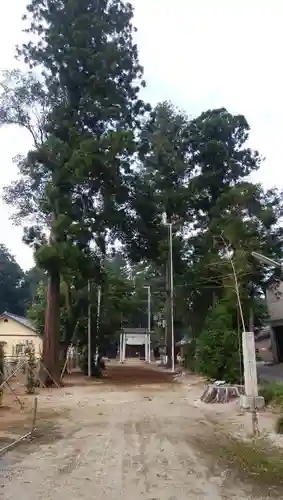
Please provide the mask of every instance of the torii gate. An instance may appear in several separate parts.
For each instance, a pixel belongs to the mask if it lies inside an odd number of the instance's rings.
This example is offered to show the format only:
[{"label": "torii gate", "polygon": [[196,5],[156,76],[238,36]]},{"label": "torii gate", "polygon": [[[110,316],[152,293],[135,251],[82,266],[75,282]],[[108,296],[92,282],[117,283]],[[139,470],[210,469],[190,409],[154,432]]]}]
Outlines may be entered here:
[{"label": "torii gate", "polygon": [[145,361],[150,363],[151,359],[151,333],[148,329],[142,328],[123,328],[120,334],[120,346],[119,350],[120,358],[119,358],[121,363],[125,362],[126,356],[126,345],[145,345]]}]

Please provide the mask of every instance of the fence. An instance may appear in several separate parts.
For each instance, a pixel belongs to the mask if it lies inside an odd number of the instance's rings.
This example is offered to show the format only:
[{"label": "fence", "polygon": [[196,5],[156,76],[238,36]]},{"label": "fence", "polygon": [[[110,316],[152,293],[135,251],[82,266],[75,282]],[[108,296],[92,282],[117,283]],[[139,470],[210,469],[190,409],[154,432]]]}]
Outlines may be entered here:
[{"label": "fence", "polygon": [[[0,387],[0,406],[2,417],[1,422],[6,421],[6,416],[10,424],[13,419],[10,413],[12,408],[8,405],[2,404],[7,402],[9,395],[19,404],[20,410],[24,410],[25,406],[23,399],[23,393],[19,390],[17,391],[11,384],[16,380],[18,381],[19,374],[23,375],[22,370],[27,364],[27,360],[23,360],[22,363],[17,362],[17,363],[12,370],[12,363],[4,364],[4,373],[2,373]],[[34,436],[37,415],[38,401],[37,396],[34,396],[32,404],[32,417],[31,419],[30,430],[22,435],[13,440],[9,443],[0,448],[0,456],[1,456],[20,442],[27,439],[32,439]],[[18,382],[18,386],[25,392],[25,385]],[[8,390],[8,394],[4,391]],[[4,415],[6,411],[7,415]]]},{"label": "fence", "polygon": [[[29,440],[35,437],[36,424],[38,405],[38,388],[46,388],[42,379],[42,370],[46,372],[53,381],[55,385],[59,388],[59,384],[54,380],[40,359],[35,359],[32,363],[27,353],[14,356],[4,357],[4,362],[2,366],[2,371],[0,381],[0,403],[1,419],[0,423],[4,425],[6,421],[9,422],[9,428],[15,414],[14,401],[18,406],[20,411],[28,410],[28,413],[23,411],[23,423],[26,424],[26,418],[30,418],[29,412],[33,413],[32,414],[29,431],[17,437],[17,438],[0,448],[0,456],[8,451],[19,443],[25,440]],[[68,348],[61,376],[62,379],[65,373],[69,374],[80,369],[81,352],[72,346]],[[27,379],[31,372],[36,382],[34,389],[35,392],[32,401],[27,396]],[[10,439],[7,434],[5,425],[4,428],[4,438]],[[18,418],[18,414],[15,420],[18,424],[22,417]]]},{"label": "fence", "polygon": [[34,437],[36,428],[37,411],[38,405],[38,400],[36,396],[34,399],[34,403],[32,415],[31,426],[30,431],[29,431],[23,435],[16,439],[15,439],[10,443],[1,448],[0,449],[0,456],[2,456],[8,451],[18,444],[19,443],[27,439],[31,439]]},{"label": "fence", "polygon": [[[66,360],[65,358],[61,375],[62,377],[65,373],[69,374],[75,371],[80,371],[80,366],[82,354],[76,347],[70,346],[67,351]],[[28,355],[26,353],[22,353],[17,355],[4,357],[4,377],[7,377],[11,374],[18,369],[19,365],[25,370],[26,363],[28,359]],[[38,366],[42,363],[39,357],[37,356],[35,360]]]},{"label": "fence", "polygon": [[[24,440],[33,438],[35,434],[38,403],[38,398],[35,394],[39,387],[46,387],[41,379],[41,370],[45,370],[48,375],[53,381],[56,386],[60,387],[58,383],[53,379],[41,360],[31,360],[27,357],[18,357],[15,359],[4,359],[4,369],[1,373],[0,394],[1,423],[8,421],[9,425],[13,422],[14,410],[14,406],[5,403],[9,402],[11,397],[19,406],[21,411],[28,409],[32,406],[32,417],[29,431],[18,437],[9,443],[0,448],[0,456],[5,453],[16,445]],[[29,413],[23,413],[23,417],[22,424],[26,422],[26,417],[29,417]],[[30,399],[27,399],[28,394],[33,396],[32,405],[30,405]],[[17,384],[17,388],[11,386],[13,382]],[[17,416],[16,422],[22,421]],[[33,380],[29,386],[31,376]],[[7,437],[7,433],[5,433],[3,438]]]}]

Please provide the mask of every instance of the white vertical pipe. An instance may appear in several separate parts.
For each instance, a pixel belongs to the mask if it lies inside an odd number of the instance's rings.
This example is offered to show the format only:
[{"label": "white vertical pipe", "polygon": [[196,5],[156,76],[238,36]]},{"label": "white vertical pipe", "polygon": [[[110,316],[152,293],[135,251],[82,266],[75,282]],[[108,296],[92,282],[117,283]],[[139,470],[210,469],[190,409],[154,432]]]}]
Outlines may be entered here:
[{"label": "white vertical pipe", "polygon": [[175,370],[175,349],[174,320],[174,294],[173,273],[173,259],[172,238],[172,223],[170,223],[169,226],[169,236],[170,258],[170,291],[171,313],[171,319],[172,347],[172,372],[176,371]]},{"label": "white vertical pipe", "polygon": [[122,361],[124,362],[126,357],[126,341],[125,334],[123,334],[123,357]]},{"label": "white vertical pipe", "polygon": [[119,360],[121,364],[122,361],[122,333],[120,333],[120,337],[119,348]]},{"label": "white vertical pipe", "polygon": [[89,279],[88,281],[88,376],[91,377],[91,359],[92,355],[91,348],[91,283]]},{"label": "white vertical pipe", "polygon": [[151,340],[150,336],[151,328],[151,289],[149,285],[148,287],[148,361],[150,364],[151,360],[151,354],[150,356],[151,348]]}]

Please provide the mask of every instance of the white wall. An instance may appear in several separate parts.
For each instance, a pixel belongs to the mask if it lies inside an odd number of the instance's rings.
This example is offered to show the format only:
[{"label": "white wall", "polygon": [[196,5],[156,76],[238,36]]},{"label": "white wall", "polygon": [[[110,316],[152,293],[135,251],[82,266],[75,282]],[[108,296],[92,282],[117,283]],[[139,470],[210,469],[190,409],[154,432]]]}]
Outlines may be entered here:
[{"label": "white wall", "polygon": [[277,289],[273,289],[271,288],[266,292],[266,296],[267,306],[271,322],[283,321],[283,282],[281,282]]}]

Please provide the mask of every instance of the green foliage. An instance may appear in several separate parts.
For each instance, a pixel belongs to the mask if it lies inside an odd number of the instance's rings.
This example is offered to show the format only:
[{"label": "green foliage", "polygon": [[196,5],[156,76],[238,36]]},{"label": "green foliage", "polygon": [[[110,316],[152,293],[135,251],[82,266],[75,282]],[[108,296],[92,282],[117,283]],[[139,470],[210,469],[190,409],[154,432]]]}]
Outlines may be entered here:
[{"label": "green foliage", "polygon": [[240,383],[241,375],[241,358],[238,332],[231,328],[231,318],[224,305],[220,304],[213,310],[212,310],[205,323],[205,325],[197,340],[196,349],[196,358],[195,367],[196,371],[204,375],[210,379],[224,380],[228,383]]},{"label": "green foliage", "polygon": [[26,367],[26,383],[25,385],[27,394],[34,394],[38,385],[37,377],[36,376],[35,372],[36,368],[36,364],[35,351],[33,347],[29,347],[26,351],[26,355],[28,356],[28,359]]},{"label": "green foliage", "polygon": [[275,430],[277,434],[283,434],[283,416],[282,414],[277,418],[275,426]]},{"label": "green foliage", "polygon": [[184,357],[185,361],[184,363],[185,367],[192,371],[195,371],[196,367],[196,339],[192,339],[191,342],[186,345],[184,352]]},{"label": "green foliage", "polygon": [[[237,335],[239,324],[231,262],[227,257],[229,250],[238,278],[246,324],[252,306],[256,324],[262,324],[266,318],[261,298],[270,276],[262,266],[250,258],[253,249],[274,258],[282,256],[283,229],[278,222],[283,214],[283,195],[277,190],[266,191],[259,185],[251,182],[249,176],[261,166],[261,155],[247,146],[250,128],[244,116],[231,114],[224,108],[208,110],[191,120],[171,103],[159,103],[153,110],[140,99],[140,88],[145,85],[134,38],[133,6],[121,0],[75,0],[68,2],[53,0],[51,8],[47,0],[30,0],[24,18],[29,39],[16,53],[30,67],[28,72],[13,71],[5,73],[0,98],[0,123],[23,126],[32,134],[34,145],[26,156],[17,158],[19,178],[5,189],[5,200],[14,209],[14,219],[24,226],[24,241],[33,248],[38,269],[42,272],[32,284],[2,248],[0,255],[0,277],[3,268],[4,286],[0,279],[0,306],[19,314],[34,297],[29,313],[41,333],[53,336],[54,351],[44,363],[51,371],[58,360],[58,341],[86,343],[88,298],[87,283],[91,280],[93,345],[99,344],[101,349],[114,348],[117,341],[116,333],[122,325],[141,326],[146,324],[146,285],[151,287],[152,307],[168,324],[168,352],[170,352],[171,331],[169,299],[168,230],[162,223],[163,213],[172,225],[172,249],[174,268],[174,306],[176,335],[190,326],[197,349],[196,363],[202,372],[213,371],[216,378],[237,379],[238,354]],[[110,250],[118,238],[122,244],[120,259],[110,257]],[[97,286],[102,290],[100,319],[97,329]],[[187,357],[190,364],[195,360],[195,345],[191,344]],[[207,360],[209,348],[215,362],[202,362],[201,357]],[[130,266],[137,285],[126,273]],[[224,362],[225,354],[232,367],[230,371]],[[48,301],[53,303],[53,308],[46,307]],[[50,292],[47,297],[47,280]]]},{"label": "green foliage", "polygon": [[259,389],[259,395],[263,397],[266,405],[272,404],[276,405],[280,407],[280,414],[277,418],[275,425],[275,431],[279,434],[283,434],[283,384],[278,382],[272,383],[266,383],[261,385]]},{"label": "green foliage", "polygon": [[26,302],[28,298],[24,288],[24,284],[25,274],[15,260],[8,250],[4,245],[0,245],[0,313],[7,311],[20,315],[24,315]]},{"label": "green foliage", "polygon": [[[87,348],[85,348],[81,357],[80,362],[80,367],[82,371],[85,375],[88,375],[88,353]],[[102,375],[102,371],[101,366],[96,364],[94,356],[92,356],[91,371],[92,377],[100,378]]]},{"label": "green foliage", "polygon": [[[54,342],[46,342],[44,350],[47,366],[53,371],[59,335],[57,326],[59,310],[59,282],[62,277],[70,290],[69,278],[78,268],[82,276],[99,281],[100,277],[91,275],[91,265],[85,265],[90,255],[90,242],[95,240],[101,260],[106,254],[106,233],[114,237],[124,219],[124,206],[128,197],[127,175],[131,167],[131,158],[135,151],[135,131],[141,117],[148,108],[139,97],[140,86],[144,86],[142,79],[143,70],[139,63],[137,48],[133,39],[134,28],[132,24],[133,10],[130,3],[108,0],[94,3],[89,0],[77,0],[65,2],[63,10],[61,0],[52,1],[52,8],[43,0],[31,0],[27,6],[27,13],[24,17],[30,40],[17,49],[18,55],[32,70],[27,76],[14,71],[7,76],[0,101],[0,115],[3,123],[11,123],[23,126],[31,132],[34,140],[34,147],[25,158],[18,159],[19,179],[5,190],[5,201],[13,206],[16,218],[23,223],[28,222],[24,240],[34,248],[37,264],[48,272],[50,285],[48,299],[54,306],[46,309],[46,335],[54,335]],[[72,305],[69,300],[70,305],[67,309],[66,325],[69,333],[74,326]],[[31,126],[33,104],[37,106],[42,119],[36,127]],[[41,73],[38,82],[32,72],[35,68]],[[48,352],[48,345],[54,346],[55,352]],[[46,240],[46,228],[51,238]]]},{"label": "green foliage", "polygon": [[266,383],[262,385],[261,385],[259,389],[259,395],[263,397],[266,405],[273,403],[277,405],[280,405],[283,409],[283,384],[279,383]]}]

